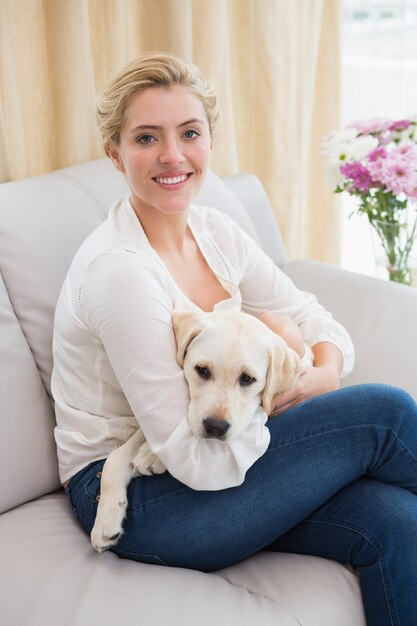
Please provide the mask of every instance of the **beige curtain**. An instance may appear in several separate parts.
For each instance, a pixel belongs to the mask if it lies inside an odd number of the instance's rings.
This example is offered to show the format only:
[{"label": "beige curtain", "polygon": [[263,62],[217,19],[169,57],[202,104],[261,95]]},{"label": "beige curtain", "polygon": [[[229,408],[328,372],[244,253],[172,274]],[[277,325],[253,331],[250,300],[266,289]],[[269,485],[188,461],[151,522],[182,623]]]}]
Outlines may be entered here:
[{"label": "beige curtain", "polygon": [[94,121],[94,99],[110,74],[132,59],[148,51],[169,51],[197,64],[217,86],[223,117],[220,141],[213,154],[212,167],[220,176],[248,170],[258,175],[269,193],[290,257],[309,257],[337,263],[339,246],[338,221],[335,199],[327,188],[324,173],[325,164],[319,150],[322,136],[339,126],[339,78],[340,0],[0,0],[0,180],[22,178],[103,156]]}]

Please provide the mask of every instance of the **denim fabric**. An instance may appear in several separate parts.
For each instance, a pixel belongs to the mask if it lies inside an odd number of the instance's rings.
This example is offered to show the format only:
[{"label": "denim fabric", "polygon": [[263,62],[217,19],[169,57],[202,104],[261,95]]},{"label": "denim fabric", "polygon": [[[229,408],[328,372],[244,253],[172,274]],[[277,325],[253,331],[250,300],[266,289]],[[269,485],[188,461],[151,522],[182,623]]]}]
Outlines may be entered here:
[{"label": "denim fabric", "polygon": [[[211,571],[230,565],[262,549],[318,555],[351,564],[358,569],[367,620],[370,626],[413,626],[417,623],[417,406],[413,399],[402,390],[384,385],[365,385],[343,389],[305,402],[270,420],[271,441],[267,452],[249,470],[242,486],[213,492],[193,491],[168,474],[132,479],[128,489],[129,504],[122,537],[112,551],[120,556],[143,562]],[[103,460],[93,463],[72,478],[67,490],[73,510],[86,532],[90,534],[95,518]]]}]

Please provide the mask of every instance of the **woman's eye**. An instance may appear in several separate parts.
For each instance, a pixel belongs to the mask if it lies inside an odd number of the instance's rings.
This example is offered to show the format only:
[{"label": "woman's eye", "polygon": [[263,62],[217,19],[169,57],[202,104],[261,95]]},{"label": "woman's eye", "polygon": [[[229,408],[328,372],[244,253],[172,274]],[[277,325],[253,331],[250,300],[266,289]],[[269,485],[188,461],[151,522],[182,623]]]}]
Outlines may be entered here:
[{"label": "woman's eye", "polygon": [[207,380],[210,379],[211,376],[209,368],[205,366],[196,366],[195,369],[201,379]]},{"label": "woman's eye", "polygon": [[136,141],[139,143],[146,144],[148,144],[152,143],[154,139],[152,135],[145,134],[138,137]]},{"label": "woman's eye", "polygon": [[245,386],[247,386],[255,382],[257,380],[249,374],[245,372],[241,374],[239,380],[240,385]]},{"label": "woman's eye", "polygon": [[198,132],[194,130],[190,129],[191,130],[186,130],[184,133],[184,137],[187,139],[193,139],[199,136],[200,136]]}]

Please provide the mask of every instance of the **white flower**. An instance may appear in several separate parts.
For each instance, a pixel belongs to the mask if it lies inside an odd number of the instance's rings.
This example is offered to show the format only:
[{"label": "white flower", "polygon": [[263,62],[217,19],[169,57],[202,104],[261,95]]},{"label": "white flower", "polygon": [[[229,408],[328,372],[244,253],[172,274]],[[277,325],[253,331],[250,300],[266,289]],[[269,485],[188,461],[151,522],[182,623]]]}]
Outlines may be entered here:
[{"label": "white flower", "polygon": [[354,128],[350,127],[342,130],[336,131],[327,136],[324,140],[324,144],[327,145],[349,142],[358,136],[358,131]]},{"label": "white flower", "polygon": [[340,170],[340,166],[336,167],[329,166],[326,171],[326,178],[327,182],[332,190],[334,191],[337,189],[338,185],[344,183],[344,178]]},{"label": "white flower", "polygon": [[325,147],[324,152],[328,159],[330,166],[334,168],[340,167],[344,163],[349,160],[350,154],[350,144],[345,141],[343,142],[334,142],[330,143]]},{"label": "white flower", "polygon": [[373,150],[380,144],[377,138],[369,135],[365,135],[357,137],[350,142],[349,161],[361,161]]},{"label": "white flower", "polygon": [[354,128],[348,128],[343,130],[334,132],[326,137],[325,138],[322,145],[322,149],[324,154],[333,156],[337,154],[343,154],[347,146],[352,140],[356,138],[358,133]]},{"label": "white flower", "polygon": [[328,159],[331,168],[341,167],[345,162],[359,161],[363,160],[378,144],[378,139],[370,135],[358,136],[358,131],[354,128],[348,128],[342,131],[336,132],[326,137],[323,143],[323,152]]}]

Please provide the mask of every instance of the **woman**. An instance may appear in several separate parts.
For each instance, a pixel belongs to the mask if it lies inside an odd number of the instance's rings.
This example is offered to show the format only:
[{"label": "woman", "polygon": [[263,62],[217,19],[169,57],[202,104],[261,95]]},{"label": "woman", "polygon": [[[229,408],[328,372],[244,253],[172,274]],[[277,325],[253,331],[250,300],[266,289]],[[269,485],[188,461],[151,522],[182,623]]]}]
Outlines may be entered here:
[{"label": "woman", "polygon": [[[315,554],[350,563],[359,569],[366,613],[369,625],[410,624],[417,615],[417,406],[401,389],[373,385],[338,390],[339,378],[353,368],[353,349],[346,331],[309,295],[298,291],[237,225],[220,212],[191,204],[206,175],[218,116],[215,95],[195,68],[169,55],[152,55],[129,65],[114,78],[98,106],[98,117],[107,153],[128,183],[129,193],[113,205],[107,220],[84,242],[74,259],[61,292],[55,317],[53,389],[57,419],[56,436],[61,478],[80,524],[89,534],[94,523],[100,488],[100,471],[110,451],[128,439],[140,423],[151,447],[169,470],[164,475],[134,478],[128,489],[129,504],[124,533],[113,552],[135,560],[211,571],[229,565],[263,549]],[[173,310],[241,309],[261,316],[273,330],[284,333],[291,346],[300,351],[302,340],[312,347],[316,366],[303,372],[293,389],[276,397],[274,415],[260,424],[258,442],[244,435],[234,445],[193,436],[187,424],[188,389],[176,360],[171,318]]]}]

